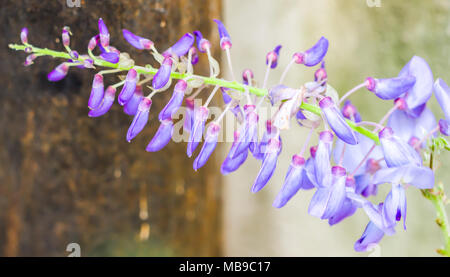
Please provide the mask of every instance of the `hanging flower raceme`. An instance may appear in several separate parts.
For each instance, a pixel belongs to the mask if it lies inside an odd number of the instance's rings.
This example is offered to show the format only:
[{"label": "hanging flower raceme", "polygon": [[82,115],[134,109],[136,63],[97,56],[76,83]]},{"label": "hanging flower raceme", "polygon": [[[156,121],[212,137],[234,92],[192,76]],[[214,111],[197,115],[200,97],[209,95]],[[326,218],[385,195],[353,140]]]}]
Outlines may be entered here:
[{"label": "hanging flower raceme", "polygon": [[[400,220],[406,230],[406,187],[416,187],[439,208],[445,199],[442,186],[434,187],[435,180],[433,162],[442,149],[449,149],[447,141],[440,134],[450,136],[450,89],[440,77],[433,83],[433,75],[427,63],[422,58],[415,56],[406,64],[397,77],[381,79],[370,77],[340,97],[337,91],[330,85],[324,59],[330,42],[322,36],[311,49],[295,53],[276,84],[268,84],[270,74],[278,65],[281,55],[280,44],[266,55],[264,79],[260,86],[251,69],[244,69],[240,82],[234,75],[231,56],[231,38],[221,21],[214,20],[218,27],[220,46],[225,52],[232,82],[219,77],[220,65],[212,55],[213,43],[206,39],[200,31],[185,34],[174,44],[160,55],[153,42],[126,29],[122,30],[123,38],[134,48],[148,51],[160,67],[156,69],[150,65],[137,65],[128,53],[111,46],[110,34],[103,20],[98,19],[98,33],[91,38],[87,46],[87,55],[70,48],[71,32],[68,26],[62,29],[61,40],[65,53],[32,46],[28,41],[28,28],[23,28],[20,35],[21,45],[11,44],[10,48],[28,53],[23,65],[30,66],[40,55],[66,59],[47,75],[50,81],[61,81],[67,74],[70,67],[85,68],[105,67],[110,69],[99,71],[94,77],[88,103],[89,117],[98,117],[108,113],[115,100],[116,89],[122,86],[117,101],[123,108],[124,113],[133,117],[126,136],[127,141],[134,139],[147,125],[153,97],[169,89],[172,80],[176,80],[170,99],[158,114],[159,127],[145,149],[148,153],[160,151],[169,143],[181,122],[175,116],[185,102],[183,131],[188,133],[187,154],[190,158],[206,136],[193,162],[193,169],[197,170],[204,166],[218,145],[221,131],[229,131],[221,126],[225,115],[231,112],[231,122],[226,121],[227,126],[235,126],[233,143],[220,169],[223,176],[235,171],[247,160],[249,153],[262,163],[251,190],[254,194],[265,187],[275,172],[282,147],[281,133],[291,129],[292,117],[299,124],[294,127],[307,127],[309,132],[299,154],[293,155],[282,185],[272,204],[274,208],[282,208],[301,190],[315,189],[307,213],[325,220],[332,226],[355,214],[361,208],[370,220],[362,235],[354,244],[355,251],[369,251],[386,235],[393,235]],[[394,106],[377,122],[363,120],[355,105],[346,98],[362,88],[366,88],[382,100],[394,100]],[[289,87],[283,82],[293,64],[303,64],[308,67],[319,65],[314,71],[313,79],[297,87]],[[194,72],[200,53],[207,53],[210,74],[202,77]],[[433,112],[426,106],[433,90],[445,117],[437,122]],[[387,183],[392,187],[382,203],[374,205],[369,196],[379,196],[379,187]],[[219,87],[222,94],[222,112],[217,117],[215,107],[210,106]],[[264,105],[270,106],[273,112],[264,126],[257,126]],[[105,88],[106,74],[113,74],[121,80]],[[202,105],[200,94],[211,86],[215,87]],[[315,133],[319,133],[317,146],[311,146],[310,142]],[[258,127],[265,127],[261,140],[258,133]],[[303,156],[308,146],[311,152],[309,157]],[[431,169],[425,166],[422,158],[430,164]],[[215,120],[207,122],[209,115]],[[152,91],[144,94],[147,88]]]}]

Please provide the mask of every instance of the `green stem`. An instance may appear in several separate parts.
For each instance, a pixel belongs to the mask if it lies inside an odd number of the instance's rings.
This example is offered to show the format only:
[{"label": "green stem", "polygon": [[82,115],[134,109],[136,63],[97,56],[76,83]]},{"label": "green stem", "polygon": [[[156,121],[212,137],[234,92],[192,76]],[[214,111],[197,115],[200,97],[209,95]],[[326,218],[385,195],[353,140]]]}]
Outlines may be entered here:
[{"label": "green stem", "polygon": [[[444,248],[438,249],[437,248],[437,252],[443,256],[450,257],[450,226],[446,211],[445,203],[446,199],[442,182],[434,189],[422,189],[421,191],[425,198],[429,199],[433,204],[435,208],[437,216],[436,223],[440,228],[444,238],[444,244],[445,242]],[[433,170],[434,149],[434,145],[431,146],[430,163],[429,167]]]},{"label": "green stem", "polygon": [[[199,79],[203,81],[203,83],[233,89],[237,91],[245,92],[247,88],[249,92],[258,96],[262,96],[268,94],[268,90],[251,86],[246,86],[235,81],[229,81],[217,78],[186,74],[177,72],[172,72],[170,76],[174,79],[183,79],[188,78]],[[91,55],[94,61],[94,65],[115,69],[119,69],[124,71],[133,68],[140,74],[155,75],[158,69],[147,66],[137,66],[129,67],[121,66],[120,62],[116,64],[110,63]],[[56,51],[45,48],[40,48],[30,45],[26,45],[10,44],[9,47],[14,50],[23,51],[27,48],[31,49],[31,52],[44,56],[50,56],[55,58],[72,59],[68,53],[64,52]],[[353,130],[373,140],[377,144],[379,144],[378,135],[367,129],[361,126],[356,126],[354,122],[350,120],[346,121]],[[321,109],[317,106],[302,102],[300,108],[318,115],[321,115]],[[87,58],[80,57],[77,61],[84,62]]]}]

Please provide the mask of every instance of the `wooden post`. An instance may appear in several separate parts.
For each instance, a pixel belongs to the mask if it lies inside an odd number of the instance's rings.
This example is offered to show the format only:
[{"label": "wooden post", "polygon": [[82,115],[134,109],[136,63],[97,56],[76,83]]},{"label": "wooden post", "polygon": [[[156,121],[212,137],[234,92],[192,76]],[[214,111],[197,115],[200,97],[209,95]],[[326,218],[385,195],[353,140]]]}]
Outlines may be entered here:
[{"label": "wooden post", "polygon": [[[97,19],[102,16],[111,34],[111,45],[129,53],[140,64],[153,62],[149,54],[133,50],[121,36],[121,29],[125,28],[152,39],[159,50],[165,50],[187,31],[200,30],[213,41],[219,39],[212,18],[220,18],[221,5],[219,0],[85,1],[80,1],[81,7],[69,7],[67,1],[7,1],[2,2],[2,32],[0,53],[2,90],[0,96],[0,253],[7,256],[67,256],[66,247],[71,242],[80,244],[82,256],[113,255],[175,256],[186,255],[205,256],[221,254],[221,212],[219,166],[213,159],[197,173],[192,170],[193,159],[186,158],[186,143],[171,143],[159,153],[146,153],[145,148],[159,126],[157,115],[170,97],[171,91],[154,98],[149,125],[130,144],[125,139],[127,130],[132,118],[123,113],[119,105],[115,105],[107,115],[92,119],[87,116],[87,103],[94,74],[92,70],[71,69],[68,76],[59,83],[47,82],[46,74],[59,63],[51,58],[38,58],[33,66],[24,69],[22,65],[26,55],[6,48],[7,43],[20,41],[19,34],[22,27],[29,27],[29,41],[36,46],[61,49],[60,37],[62,26],[70,26],[73,33],[71,47],[84,54],[89,38],[97,33]],[[208,68],[203,57],[201,73],[208,73]],[[214,55],[219,58],[220,52],[215,48]],[[115,81],[109,75],[104,82]]]}]

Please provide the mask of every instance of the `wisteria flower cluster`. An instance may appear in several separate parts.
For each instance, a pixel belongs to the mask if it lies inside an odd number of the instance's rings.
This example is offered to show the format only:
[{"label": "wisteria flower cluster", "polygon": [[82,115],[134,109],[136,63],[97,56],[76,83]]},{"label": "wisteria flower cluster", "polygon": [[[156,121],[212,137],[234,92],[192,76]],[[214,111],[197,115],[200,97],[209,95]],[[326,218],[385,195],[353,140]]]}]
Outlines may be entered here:
[{"label": "wisteria flower cluster", "polygon": [[[198,31],[185,34],[174,44],[160,54],[151,40],[123,29],[123,38],[133,47],[151,54],[160,67],[156,68],[149,65],[138,66],[129,55],[110,45],[110,35],[103,19],[98,19],[98,32],[88,43],[86,56],[70,48],[71,30],[65,26],[62,31],[62,42],[66,52],[60,52],[35,47],[28,43],[28,32],[25,27],[20,33],[22,45],[10,45],[11,48],[29,53],[24,65],[31,65],[37,57],[44,55],[67,59],[48,74],[48,81],[59,81],[67,75],[70,67],[86,68],[109,67],[95,74],[88,103],[89,117],[99,117],[108,112],[116,100],[126,114],[133,117],[126,135],[127,142],[132,140],[147,126],[153,97],[171,87],[172,81],[176,80],[170,100],[159,113],[160,127],[145,149],[149,152],[159,151],[168,144],[174,133],[174,114],[184,105],[183,128],[189,135],[186,154],[190,157],[200,148],[192,167],[197,170],[204,166],[218,144],[222,118],[229,111],[238,123],[238,129],[234,130],[234,141],[220,169],[224,175],[234,172],[251,156],[262,162],[251,190],[254,194],[264,188],[274,173],[282,148],[281,131],[291,129],[291,120],[310,131],[300,151],[294,154],[280,190],[273,203],[274,208],[283,208],[300,190],[315,190],[307,212],[334,225],[351,216],[361,207],[367,215],[369,223],[354,245],[356,251],[368,251],[386,235],[393,235],[400,220],[405,230],[407,205],[405,190],[409,187],[420,188],[426,197],[439,204],[445,215],[443,188],[433,189],[435,183],[433,157],[439,149],[449,149],[444,136],[449,136],[450,112],[450,89],[442,79],[434,79],[431,69],[423,58],[415,56],[401,69],[398,75],[386,78],[369,77],[341,97],[328,82],[325,60],[330,42],[322,36],[311,48],[293,54],[278,83],[269,88],[267,83],[270,72],[277,67],[282,46],[278,45],[266,55],[266,72],[260,88],[251,69],[244,69],[241,82],[237,81],[231,62],[232,39],[221,21],[215,19],[220,37],[220,48],[225,52],[232,81],[217,78],[220,72],[219,64],[211,55],[212,43]],[[346,98],[363,88],[383,100],[392,101],[393,107],[377,122],[364,120],[356,107]],[[284,80],[292,66],[316,67],[313,80],[297,88],[286,87]],[[222,114],[207,124],[210,112],[209,103],[220,89],[225,107]],[[202,54],[206,56],[210,69],[210,77],[194,75],[194,68]],[[437,121],[427,104],[433,93],[446,117]],[[370,197],[376,195],[381,184],[389,184],[392,188],[382,203],[371,203]],[[439,250],[441,254],[449,255],[450,243],[447,216],[440,216],[438,224],[447,232],[446,248]],[[269,105],[276,108],[276,112],[265,123],[259,120],[262,105]],[[105,87],[103,76],[107,74],[123,74],[120,82]],[[213,88],[204,104],[196,104],[199,93],[209,87]],[[310,138],[315,131],[319,133],[318,145],[310,145]],[[265,124],[265,133],[260,138],[258,131],[259,124]]]}]

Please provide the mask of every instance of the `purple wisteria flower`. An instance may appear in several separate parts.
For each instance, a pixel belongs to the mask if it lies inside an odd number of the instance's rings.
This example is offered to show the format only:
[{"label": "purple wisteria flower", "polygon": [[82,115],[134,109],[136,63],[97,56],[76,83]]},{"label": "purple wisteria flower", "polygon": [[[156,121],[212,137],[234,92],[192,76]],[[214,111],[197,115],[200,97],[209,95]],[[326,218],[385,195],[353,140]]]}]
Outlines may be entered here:
[{"label": "purple wisteria flower", "polygon": [[376,79],[371,77],[367,78],[366,83],[366,88],[380,98],[384,100],[390,100],[395,99],[412,88],[415,83],[416,79],[414,76],[408,75],[403,76],[399,77],[384,79]]},{"label": "purple wisteria flower", "polygon": [[205,128],[205,124],[209,114],[209,110],[207,107],[201,106],[199,107],[194,109],[193,119],[192,126],[192,130],[190,134],[187,149],[187,153],[188,157],[191,157],[196,148],[200,142],[202,138],[204,129]]},{"label": "purple wisteria flower", "polygon": [[130,115],[134,116],[136,113],[138,109],[139,104],[141,101],[143,97],[143,93],[142,86],[138,85],[137,85],[135,90],[132,96],[126,104],[125,104],[123,109],[126,114],[132,116]]},{"label": "purple wisteria flower", "polygon": [[242,152],[247,151],[251,142],[257,142],[257,129],[258,125],[257,125],[259,117],[255,111],[256,105],[245,105],[244,108],[245,117],[245,121],[241,127],[240,131],[240,135],[237,144],[230,151],[231,157],[237,156],[241,154]]},{"label": "purple wisteria flower", "polygon": [[187,82],[183,80],[179,80],[175,86],[174,91],[171,98],[167,104],[162,110],[159,115],[159,120],[161,121],[165,119],[172,119],[172,117],[178,110],[181,106],[183,101],[185,92],[187,88]]},{"label": "purple wisteria flower", "polygon": [[402,140],[398,137],[394,135],[393,128],[387,127],[382,130],[379,133],[380,142],[383,150],[385,160],[388,167],[396,167],[404,165],[411,164],[418,166],[422,165],[422,160],[420,156],[416,150],[407,143]]},{"label": "purple wisteria flower", "polygon": [[217,146],[218,138],[219,133],[221,128],[219,124],[212,122],[208,127],[206,132],[205,141],[200,152],[194,162],[193,167],[195,171],[196,171],[203,166],[207,161],[216,147]]},{"label": "purple wisteria flower", "polygon": [[200,31],[194,31],[193,33],[196,38],[197,45],[197,49],[202,53],[208,52],[206,51],[211,48],[211,43],[206,39],[205,39]]},{"label": "purple wisteria flower", "polygon": [[441,108],[444,113],[446,121],[450,123],[450,89],[446,83],[440,78],[438,78],[434,84],[434,92],[437,100]]},{"label": "purple wisteria flower", "polygon": [[260,191],[267,183],[272,176],[275,170],[278,156],[281,145],[280,139],[273,138],[268,141],[267,145],[267,149],[265,155],[263,159],[261,168],[251,189],[253,193]]},{"label": "purple wisteria flower", "polygon": [[369,222],[364,231],[360,239],[359,239],[355,242],[354,247],[355,251],[362,252],[369,251],[376,245],[380,242],[384,235],[384,232],[376,226],[373,222]]},{"label": "purple wisteria flower", "polygon": [[124,105],[130,100],[133,95],[134,91],[135,91],[138,79],[138,74],[135,69],[131,68],[128,72],[125,81],[124,85],[118,97],[118,103],[123,106]]},{"label": "purple wisteria flower", "polygon": [[28,28],[24,27],[25,28],[22,28],[20,35],[21,42],[24,44],[28,44]]},{"label": "purple wisteria flower", "polygon": [[137,136],[143,129],[147,123],[148,122],[149,112],[152,104],[152,100],[144,96],[139,104],[138,109],[128,130],[126,138],[128,142],[132,142],[130,141]]},{"label": "purple wisteria flower", "polygon": [[172,137],[173,133],[173,123],[171,119],[164,119],[163,121],[162,119],[160,126],[152,139],[147,146],[146,149],[147,152],[155,152],[160,150],[166,146],[169,142]]},{"label": "purple wisteria flower", "polygon": [[329,43],[327,39],[323,37],[321,37],[317,43],[312,47],[304,52],[299,52],[295,53],[293,57],[296,63],[299,64],[303,64],[307,66],[314,66],[321,62],[325,56],[328,50],[328,47]]},{"label": "purple wisteria flower", "polygon": [[67,63],[63,63],[59,65],[47,75],[47,79],[50,81],[55,82],[59,81],[66,77],[67,73],[68,73],[69,67]]},{"label": "purple wisteria flower", "polygon": [[157,90],[163,88],[168,82],[169,81],[172,68],[173,60],[169,57],[165,57],[162,63],[160,68],[159,68],[152,81],[152,84],[153,88]]},{"label": "purple wisteria flower", "polygon": [[105,23],[104,23],[102,18],[101,17],[98,21],[99,35],[101,46],[106,47],[108,47],[110,42],[110,35]]},{"label": "purple wisteria flower", "polygon": [[405,66],[399,73],[399,77],[407,76],[411,76],[415,77],[415,82],[413,86],[404,94],[401,97],[405,99],[407,107],[405,110],[408,114],[414,117],[417,117],[421,114],[425,107],[427,102],[431,96],[433,88],[433,75],[431,70],[427,62],[422,58],[415,55]]},{"label": "purple wisteria flower", "polygon": [[109,86],[106,90],[102,101],[100,105],[96,108],[89,111],[88,116],[91,117],[98,117],[103,115],[108,112],[114,102],[115,98],[116,88],[112,86]]},{"label": "purple wisteria flower", "polygon": [[230,49],[232,46],[231,38],[222,22],[220,20],[216,19],[212,20],[217,24],[220,38],[220,46],[223,50]]},{"label": "purple wisteria flower", "polygon": [[168,55],[172,55],[178,57],[183,56],[188,53],[189,50],[194,43],[195,41],[195,37],[191,33],[187,33],[181,37],[177,42],[164,52],[164,54]]},{"label": "purple wisteria flower", "polygon": [[104,90],[103,75],[99,74],[95,74],[93,82],[90,97],[88,103],[88,107],[91,109],[95,109],[100,105],[102,100],[103,100],[104,94]]},{"label": "purple wisteria flower", "polygon": [[281,45],[277,45],[274,49],[275,50],[270,51],[266,56],[266,65],[269,65],[270,63],[270,68],[274,69],[275,68],[277,67],[280,50],[282,47]]},{"label": "purple wisteria flower", "polygon": [[130,31],[125,29],[123,29],[122,32],[123,32],[123,36],[128,43],[134,47],[141,50],[145,49],[148,50],[152,48],[154,44],[151,40],[136,35]]},{"label": "purple wisteria flower", "polygon": [[[248,151],[245,151],[241,153],[241,154],[234,157],[231,156],[231,152],[230,150],[228,154],[221,166],[221,174],[226,175],[237,170],[245,161],[246,160],[248,155]],[[234,141],[231,148],[232,150],[237,145],[239,137],[240,136],[239,131],[235,131],[234,134]]]},{"label": "purple wisteria flower", "polygon": [[323,112],[331,128],[340,139],[349,144],[353,145],[358,144],[358,140],[354,132],[347,123],[339,110],[330,97],[325,97],[318,103]]}]

